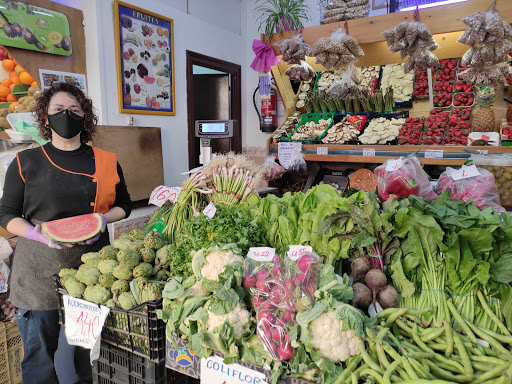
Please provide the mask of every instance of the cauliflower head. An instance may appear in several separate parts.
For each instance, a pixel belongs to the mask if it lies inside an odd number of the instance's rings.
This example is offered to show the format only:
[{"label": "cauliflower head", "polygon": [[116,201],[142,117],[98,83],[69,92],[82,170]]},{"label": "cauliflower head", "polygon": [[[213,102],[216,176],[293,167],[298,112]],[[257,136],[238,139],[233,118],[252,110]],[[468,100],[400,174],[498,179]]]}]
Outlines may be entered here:
[{"label": "cauliflower head", "polygon": [[107,260],[102,260],[99,262],[97,267],[102,274],[105,274],[112,273],[114,268],[118,265],[119,265],[119,261],[112,259],[105,259]]},{"label": "cauliflower head", "polygon": [[84,299],[88,301],[93,302],[97,304],[105,304],[108,300],[112,298],[112,294],[110,290],[106,288],[99,285],[90,286],[86,287],[83,296]]},{"label": "cauliflower head", "polygon": [[222,315],[217,315],[212,312],[208,311],[208,318],[207,322],[206,327],[209,332],[213,333],[215,328],[221,325],[226,321],[233,327],[234,333],[234,338],[237,339],[241,338],[245,327],[250,320],[250,314],[248,310],[240,306],[238,303],[233,310],[226,314]]},{"label": "cauliflower head", "polygon": [[143,248],[139,250],[139,252],[141,255],[143,261],[147,263],[153,263],[154,260],[156,255],[154,250],[150,248]]},{"label": "cauliflower head", "polygon": [[101,273],[97,268],[93,267],[86,266],[84,267],[79,269],[76,274],[75,278],[82,283],[88,286],[93,286],[97,284],[98,280],[101,275]]},{"label": "cauliflower head", "polygon": [[113,284],[117,279],[112,273],[106,273],[108,274],[103,274],[99,277],[98,282],[102,287],[108,288],[110,289],[111,288]]},{"label": "cauliflower head", "polygon": [[125,250],[120,250],[117,255],[117,259],[121,265],[125,266],[130,269],[132,269],[138,265],[140,261],[140,256],[138,252],[133,250],[127,249]]},{"label": "cauliflower head", "polygon": [[309,323],[308,330],[310,335],[309,342],[312,347],[316,350],[319,355],[330,360],[335,363],[343,362],[352,356],[360,354],[359,345],[359,340],[356,334],[353,330],[342,331],[343,327],[343,321],[335,317],[334,311],[326,311]]},{"label": "cauliflower head", "polygon": [[216,247],[198,251],[193,257],[192,262],[192,266],[194,273],[197,278],[205,278],[203,279],[219,282],[219,274],[224,273],[226,265],[227,265],[233,262],[242,262],[243,258],[238,254],[237,249],[230,245],[220,248]]},{"label": "cauliflower head", "polygon": [[85,284],[82,283],[77,280],[73,277],[69,275],[64,277],[62,281],[64,287],[69,294],[74,297],[78,298],[82,298],[82,296],[86,287]]},{"label": "cauliflower head", "polygon": [[132,270],[126,266],[121,264],[113,268],[112,274],[118,279],[128,281],[132,279],[133,275],[132,274]]},{"label": "cauliflower head", "polygon": [[86,253],[81,256],[81,261],[84,263],[88,263],[86,262],[90,259],[95,259],[99,258],[99,252],[89,252],[87,253]]},{"label": "cauliflower head", "polygon": [[149,278],[153,273],[153,269],[152,265],[148,263],[142,262],[134,268],[132,272],[134,278],[140,277],[144,277]]},{"label": "cauliflower head", "polygon": [[99,258],[103,260],[110,259],[117,259],[117,257],[118,249],[111,245],[106,245],[108,246],[104,246],[99,252]]}]

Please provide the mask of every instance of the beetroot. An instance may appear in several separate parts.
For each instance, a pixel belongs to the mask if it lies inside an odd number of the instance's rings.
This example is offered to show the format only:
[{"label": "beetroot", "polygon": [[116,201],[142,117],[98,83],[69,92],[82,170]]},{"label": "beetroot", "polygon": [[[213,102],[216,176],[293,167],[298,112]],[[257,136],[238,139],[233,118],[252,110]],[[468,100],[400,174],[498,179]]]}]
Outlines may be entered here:
[{"label": "beetroot", "polygon": [[252,275],[251,275],[244,277],[244,286],[248,288],[252,288],[255,287],[256,283],[256,277]]},{"label": "beetroot", "polygon": [[372,269],[366,274],[365,279],[366,284],[371,290],[373,294],[373,299],[375,299],[377,294],[380,290],[386,286],[387,280],[386,276],[382,270],[377,268]]},{"label": "beetroot", "polygon": [[280,344],[278,348],[278,354],[281,360],[288,360],[292,358],[293,354],[293,350],[290,344],[286,343],[282,343],[284,344]]},{"label": "beetroot", "polygon": [[377,295],[377,300],[380,305],[384,309],[395,307],[398,305],[398,298],[399,300],[398,294],[395,288],[390,285],[386,285],[385,287],[380,290],[380,291]]},{"label": "beetroot", "polygon": [[351,263],[352,274],[355,281],[364,280],[365,277],[368,272],[371,268],[370,264],[367,258],[357,258]]},{"label": "beetroot", "polygon": [[354,297],[350,303],[355,307],[364,310],[366,310],[372,302],[373,298],[372,291],[365,284],[357,282],[359,283],[354,283],[352,287],[354,292]]}]

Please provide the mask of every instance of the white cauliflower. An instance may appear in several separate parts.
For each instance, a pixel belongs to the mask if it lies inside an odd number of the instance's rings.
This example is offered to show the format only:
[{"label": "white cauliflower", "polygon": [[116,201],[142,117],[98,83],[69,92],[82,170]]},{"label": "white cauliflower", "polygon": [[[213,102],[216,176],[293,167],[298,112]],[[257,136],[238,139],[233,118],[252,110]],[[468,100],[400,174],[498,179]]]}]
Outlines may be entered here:
[{"label": "white cauliflower", "polygon": [[243,308],[238,303],[233,310],[226,314],[222,315],[217,315],[210,311],[208,311],[208,318],[206,326],[208,331],[209,332],[213,333],[214,328],[222,324],[226,321],[233,327],[234,331],[234,338],[237,339],[241,338],[243,332],[246,325],[250,319],[250,314],[247,309]]},{"label": "white cauliflower", "polygon": [[309,325],[310,341],[311,346],[317,351],[320,356],[330,359],[333,363],[345,362],[349,357],[360,354],[359,345],[359,340],[353,330],[343,331],[343,321],[340,319],[336,319],[333,311],[327,311],[316,317]]},{"label": "white cauliflower", "polygon": [[188,297],[191,296],[206,296],[210,295],[210,291],[209,291],[200,284],[200,282],[196,282],[195,284],[186,289],[182,295],[175,300],[180,301],[182,301]]},{"label": "white cauliflower", "polygon": [[234,254],[232,250],[226,251],[217,251],[211,252],[206,256],[206,260],[205,264],[201,267],[201,276],[205,279],[214,281],[218,282],[219,280],[218,275],[224,272],[226,265],[236,261],[242,262],[243,258],[239,255]]}]

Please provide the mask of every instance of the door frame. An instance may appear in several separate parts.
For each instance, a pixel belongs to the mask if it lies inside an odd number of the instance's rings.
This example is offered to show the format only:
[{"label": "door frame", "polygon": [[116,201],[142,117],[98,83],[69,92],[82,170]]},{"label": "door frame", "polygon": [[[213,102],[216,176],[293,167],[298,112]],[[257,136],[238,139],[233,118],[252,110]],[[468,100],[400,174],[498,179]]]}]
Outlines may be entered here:
[{"label": "door frame", "polygon": [[242,84],[241,73],[241,66],[236,64],[187,50],[186,53],[186,69],[187,91],[187,105],[188,127],[188,151],[189,169],[192,169],[199,154],[195,154],[195,134],[193,78],[193,65],[196,65],[231,74],[231,119],[238,121],[238,135],[232,138],[232,147],[238,148],[242,149],[242,129],[241,88]]}]

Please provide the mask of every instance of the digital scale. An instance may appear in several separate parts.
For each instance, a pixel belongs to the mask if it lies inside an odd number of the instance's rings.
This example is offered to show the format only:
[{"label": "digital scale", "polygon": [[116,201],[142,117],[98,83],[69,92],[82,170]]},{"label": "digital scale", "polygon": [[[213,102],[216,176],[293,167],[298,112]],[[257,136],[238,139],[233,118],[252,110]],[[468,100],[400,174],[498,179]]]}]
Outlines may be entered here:
[{"label": "digital scale", "polygon": [[238,121],[234,120],[195,120],[195,136],[201,139],[201,144],[200,149],[201,151],[199,160],[200,164],[205,165],[211,160],[212,152],[211,140],[213,139],[237,137],[238,133]]}]

